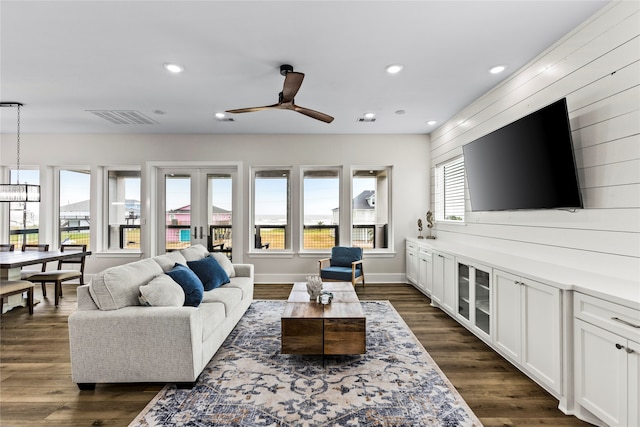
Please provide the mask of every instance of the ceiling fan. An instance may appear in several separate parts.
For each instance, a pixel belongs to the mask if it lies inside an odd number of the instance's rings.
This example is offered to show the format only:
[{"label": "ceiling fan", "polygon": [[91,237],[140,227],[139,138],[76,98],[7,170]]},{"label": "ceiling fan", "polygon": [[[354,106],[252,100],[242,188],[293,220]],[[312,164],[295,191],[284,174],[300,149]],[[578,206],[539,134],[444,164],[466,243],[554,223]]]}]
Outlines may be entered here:
[{"label": "ceiling fan", "polygon": [[294,72],[292,66],[287,64],[280,65],[280,72],[285,78],[283,89],[279,94],[279,100],[277,104],[265,106],[227,110],[228,113],[239,113],[252,112],[273,109],[279,109],[292,110],[313,118],[330,124],[334,119],[333,117],[323,113],[303,107],[298,106],[294,104],[294,98],[300,88],[304,78],[304,74],[299,72]]}]

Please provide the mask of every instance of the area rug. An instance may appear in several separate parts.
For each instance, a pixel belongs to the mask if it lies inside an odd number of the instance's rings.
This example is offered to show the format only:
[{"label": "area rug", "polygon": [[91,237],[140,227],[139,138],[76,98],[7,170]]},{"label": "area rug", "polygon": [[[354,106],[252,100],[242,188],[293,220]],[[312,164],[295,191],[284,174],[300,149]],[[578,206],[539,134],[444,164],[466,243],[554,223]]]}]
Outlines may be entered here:
[{"label": "area rug", "polygon": [[166,385],[129,426],[292,426],[481,426],[480,422],[416,338],[390,303],[386,301],[361,302],[366,316],[367,338],[366,354],[353,356],[314,356],[284,355],[280,353],[280,318],[285,301],[255,301],[200,376],[194,389],[179,389],[173,384]]}]

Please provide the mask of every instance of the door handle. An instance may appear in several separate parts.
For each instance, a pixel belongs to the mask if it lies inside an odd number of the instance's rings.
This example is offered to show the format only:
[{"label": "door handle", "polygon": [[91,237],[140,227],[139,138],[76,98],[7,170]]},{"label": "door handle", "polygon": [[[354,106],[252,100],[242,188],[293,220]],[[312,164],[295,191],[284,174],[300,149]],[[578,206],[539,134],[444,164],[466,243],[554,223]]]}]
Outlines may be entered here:
[{"label": "door handle", "polygon": [[194,239],[196,239],[197,241],[198,237],[197,226],[194,226]]},{"label": "door handle", "polygon": [[204,237],[203,231],[203,227],[201,225],[200,228],[200,239],[203,239]]}]

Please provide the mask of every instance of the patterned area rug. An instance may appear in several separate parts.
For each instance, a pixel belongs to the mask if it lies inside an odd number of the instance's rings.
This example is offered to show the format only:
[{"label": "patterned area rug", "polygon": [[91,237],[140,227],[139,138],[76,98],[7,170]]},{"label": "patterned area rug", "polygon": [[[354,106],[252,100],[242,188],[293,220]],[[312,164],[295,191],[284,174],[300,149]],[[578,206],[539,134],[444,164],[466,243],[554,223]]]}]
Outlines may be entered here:
[{"label": "patterned area rug", "polygon": [[255,301],[202,373],[193,389],[178,389],[170,383],[152,400],[129,426],[387,426],[481,426],[480,422],[416,338],[390,303],[385,301],[361,302],[367,318],[367,354],[355,356],[315,356],[281,355],[280,350],[280,318],[285,301]]}]

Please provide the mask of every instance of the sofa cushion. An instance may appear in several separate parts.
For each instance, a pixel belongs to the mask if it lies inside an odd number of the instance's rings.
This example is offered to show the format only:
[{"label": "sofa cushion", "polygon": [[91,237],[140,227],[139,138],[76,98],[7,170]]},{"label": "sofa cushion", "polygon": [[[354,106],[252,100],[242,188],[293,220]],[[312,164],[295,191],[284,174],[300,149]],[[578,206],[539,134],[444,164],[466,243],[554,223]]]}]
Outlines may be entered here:
[{"label": "sofa cushion", "polygon": [[153,259],[160,265],[164,272],[166,272],[172,269],[176,263],[186,265],[187,261],[184,257],[180,251],[173,251],[165,254],[154,257]]},{"label": "sofa cushion", "polygon": [[226,285],[204,293],[203,303],[220,302],[224,304],[225,308],[225,316],[231,315],[235,308],[242,300],[242,290],[235,288],[227,288]]},{"label": "sofa cushion", "polygon": [[154,306],[158,307],[163,306],[183,306],[185,301],[185,294],[181,286],[177,283],[169,276],[165,274],[161,274],[150,281],[148,284],[140,286],[139,291],[140,291],[139,298],[140,304],[144,306]]},{"label": "sofa cushion", "polygon": [[202,283],[205,291],[209,291],[229,282],[230,281],[229,277],[225,271],[213,257],[209,256],[197,261],[187,261],[187,265],[198,277]]},{"label": "sofa cushion", "polygon": [[198,307],[202,301],[204,289],[202,283],[195,273],[186,266],[179,264],[175,264],[173,269],[165,273],[168,275],[182,287],[185,295],[185,300],[184,305],[189,306]]},{"label": "sofa cushion", "polygon": [[96,305],[102,310],[114,310],[128,306],[139,305],[138,295],[140,286],[145,285],[152,279],[163,272],[162,268],[154,261],[149,258],[127,264],[109,268],[95,275],[92,279],[89,285],[89,291]]},{"label": "sofa cushion", "polygon": [[201,259],[205,257],[209,254],[208,250],[201,244],[197,244],[180,250],[180,252],[184,257],[188,261],[196,261]]},{"label": "sofa cushion", "polygon": [[236,276],[235,268],[232,263],[227,256],[223,253],[215,252],[210,254],[220,265],[224,269],[230,279]]},{"label": "sofa cushion", "polygon": [[229,280],[231,282],[221,287],[226,288],[236,288],[242,290],[242,299],[250,298],[253,299],[253,295],[254,287],[253,279],[248,277],[235,277]]},{"label": "sofa cushion", "polygon": [[221,325],[225,319],[225,309],[224,304],[209,302],[211,303],[201,304],[198,310],[201,311],[202,327],[202,340],[203,342],[209,338],[214,331],[219,330]]}]

